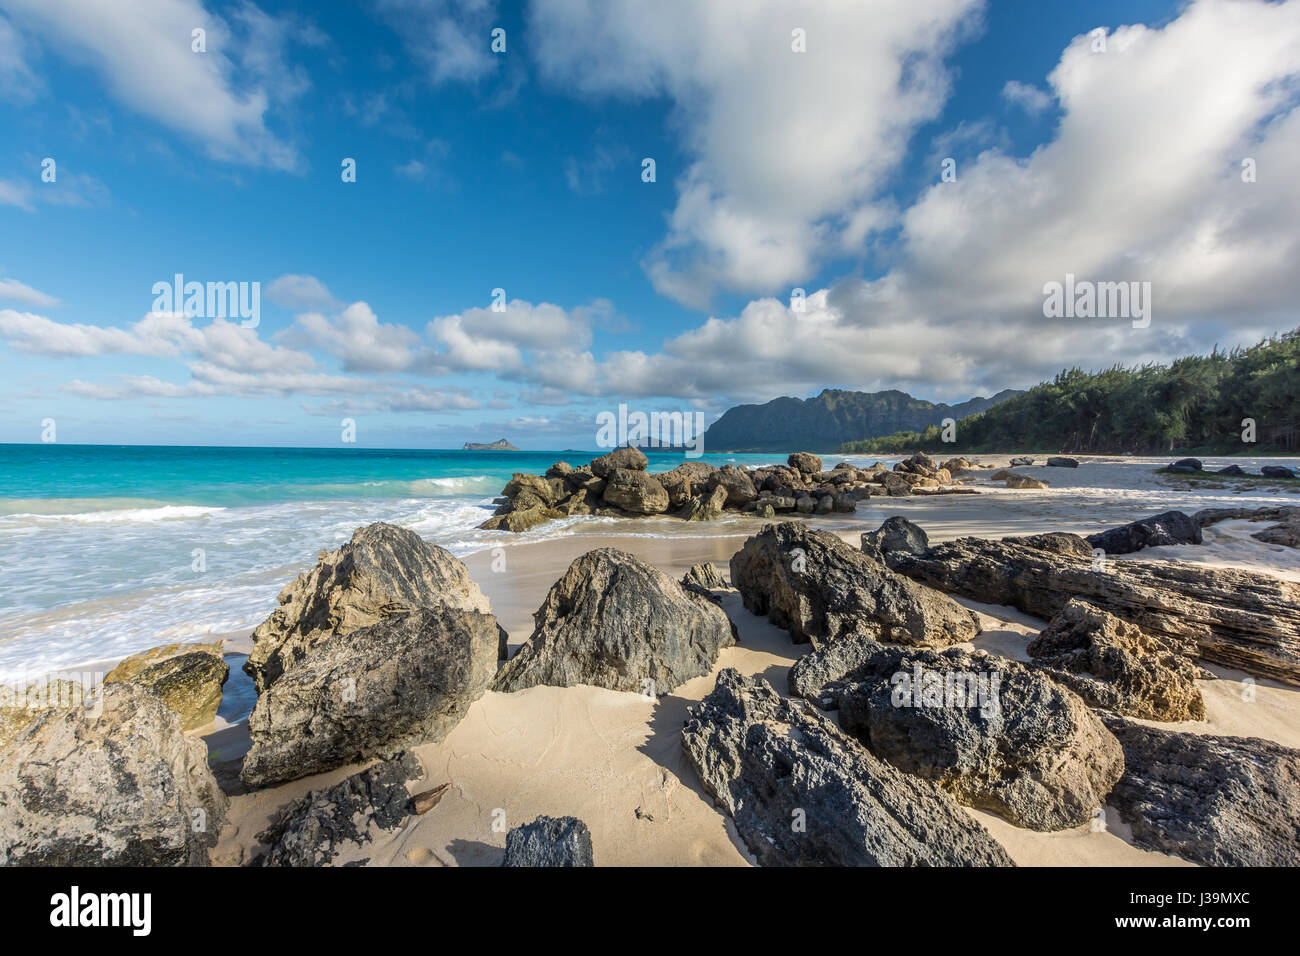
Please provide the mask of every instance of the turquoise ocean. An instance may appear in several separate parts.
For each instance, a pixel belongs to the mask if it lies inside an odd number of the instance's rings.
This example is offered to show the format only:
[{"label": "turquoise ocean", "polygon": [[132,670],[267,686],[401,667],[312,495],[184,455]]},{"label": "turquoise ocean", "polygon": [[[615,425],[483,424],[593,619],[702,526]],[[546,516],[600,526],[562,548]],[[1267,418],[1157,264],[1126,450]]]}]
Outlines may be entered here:
[{"label": "turquoise ocean", "polygon": [[[163,643],[247,634],[274,609],[279,589],[313,563],[321,550],[337,547],[359,526],[383,520],[409,528],[459,556],[492,546],[573,533],[615,519],[571,518],[517,536],[478,530],[512,472],[541,473],[558,459],[581,465],[602,452],[560,451],[490,452],[415,450],[0,444],[0,681],[18,680],[112,659]],[[705,462],[756,465],[784,460],[784,455],[703,455]],[[666,471],[683,461],[681,453],[648,451],[651,471]]]}]

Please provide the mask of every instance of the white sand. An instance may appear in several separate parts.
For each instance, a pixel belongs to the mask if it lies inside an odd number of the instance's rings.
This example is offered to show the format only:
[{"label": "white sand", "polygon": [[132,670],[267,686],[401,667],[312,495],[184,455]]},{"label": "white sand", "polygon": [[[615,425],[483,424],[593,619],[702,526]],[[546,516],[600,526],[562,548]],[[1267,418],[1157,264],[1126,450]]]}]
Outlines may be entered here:
[{"label": "white sand", "polygon": [[[416,791],[450,781],[450,790],[429,814],[410,818],[399,832],[354,849],[345,858],[369,857],[372,865],[493,865],[500,861],[506,830],[541,815],[576,815],[590,826],[597,865],[746,865],[750,861],[728,818],[714,807],[681,754],[680,733],[687,706],[711,692],[717,671],[652,702],[632,694],[587,687],[539,687],[512,694],[487,693],[444,741],[416,748],[427,775]],[[1161,460],[1092,459],[1076,470],[1020,469],[1053,482],[1049,491],[1011,491],[979,482],[982,495],[870,500],[856,514],[815,520],[852,542],[892,514],[903,514],[925,527],[934,541],[966,534],[989,536],[1056,530],[1087,533],[1161,510],[1300,503],[1287,492],[1173,488],[1150,472]],[[516,647],[531,632],[531,614],[573,558],[596,546],[618,546],[676,576],[694,563],[710,560],[722,566],[761,522],[736,516],[703,529],[675,521],[594,523],[590,532],[541,541],[522,536],[501,555],[484,550],[466,561]],[[1259,736],[1300,748],[1300,690],[1260,678],[1252,689],[1240,673],[1215,667],[1220,679],[1200,682],[1208,713],[1207,721],[1158,725],[1187,732]],[[1112,808],[1103,823],[1050,834],[1020,829],[990,814],[970,810],[1021,865],[1188,865],[1181,859],[1136,848]],[[1205,545],[1150,549],[1131,560],[1182,560],[1249,568],[1300,581],[1300,552],[1255,541],[1248,534],[1265,526],[1237,520],[1208,528]],[[722,651],[717,665],[763,676],[783,693],[789,665],[808,648],[791,644],[787,633],[748,613],[733,592],[723,604],[740,631],[740,645]],[[275,808],[310,790],[334,783],[359,768],[349,767],[233,799],[229,821],[213,861],[234,866],[247,860]],[[980,612],[985,629],[976,646],[1025,661],[1024,647],[1044,624],[1016,610],[963,602]],[[241,724],[204,734],[227,760],[247,745]]]}]

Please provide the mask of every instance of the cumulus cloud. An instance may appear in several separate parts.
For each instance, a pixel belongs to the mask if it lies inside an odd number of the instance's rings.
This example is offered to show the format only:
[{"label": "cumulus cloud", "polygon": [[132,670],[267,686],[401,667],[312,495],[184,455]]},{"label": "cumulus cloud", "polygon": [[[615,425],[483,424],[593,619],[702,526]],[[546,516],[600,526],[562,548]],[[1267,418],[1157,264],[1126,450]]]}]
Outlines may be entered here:
[{"label": "cumulus cloud", "polygon": [[406,326],[381,322],[366,302],[355,302],[332,316],[315,311],[296,316],[294,325],[281,337],[285,342],[328,352],[341,360],[345,370],[352,372],[403,372],[429,366],[432,350],[421,346],[420,336]]},{"label": "cumulus cloud", "polygon": [[[1055,137],[1023,159],[992,147],[962,166],[957,182],[934,184],[903,214],[894,267],[879,279],[847,280],[809,297],[805,313],[775,299],[758,299],[733,318],[715,318],[667,343],[660,353],[615,352],[598,365],[600,388],[697,398],[717,394],[758,399],[784,393],[806,394],[823,386],[908,388],[941,399],[1031,384],[1073,364],[1094,367],[1164,359],[1213,346],[1245,343],[1296,324],[1294,303],[1300,295],[1300,232],[1300,118],[1295,87],[1300,74],[1300,4],[1236,0],[1199,0],[1161,29],[1127,26],[1110,33],[1105,54],[1093,53],[1088,36],[1073,40],[1048,79],[1063,112]],[[1150,328],[1136,330],[1128,320],[1046,319],[1042,309],[1045,283],[1063,280],[1068,272],[1088,281],[1151,281],[1154,307]],[[1256,182],[1242,181],[1244,158],[1255,160]],[[1211,60],[1232,68],[1204,70]]]},{"label": "cumulus cloud", "polygon": [[[662,0],[651,17],[637,0],[555,0],[530,6],[530,28],[542,74],[553,84],[593,96],[668,97],[673,103],[691,165],[677,172],[659,162],[657,176],[675,183],[677,198],[666,237],[642,262],[657,291],[694,306],[705,305],[717,286],[744,292],[771,292],[803,283],[826,257],[846,252],[887,219],[879,205],[879,190],[904,156],[911,131],[938,114],[949,88],[943,57],[980,9],[980,0],[893,0],[868,4],[791,3],[786,0]],[[807,53],[792,52],[792,30],[805,30]]]},{"label": "cumulus cloud", "polygon": [[[92,66],[105,80],[111,94],[132,109],[196,140],[216,159],[292,170],[299,161],[295,149],[275,136],[266,125],[267,113],[274,104],[287,102],[307,88],[306,74],[287,65],[282,47],[292,37],[318,37],[295,30],[246,1],[232,9],[229,22],[205,9],[200,0],[118,0],[110,5],[94,0],[6,0],[5,7],[15,26],[32,32],[63,57]],[[198,27],[207,30],[207,53],[191,51],[191,32]]]},{"label": "cumulus cloud", "polygon": [[300,308],[318,309],[334,307],[338,302],[325,284],[315,276],[298,274],[285,274],[272,281],[265,290],[267,300],[289,309]]}]

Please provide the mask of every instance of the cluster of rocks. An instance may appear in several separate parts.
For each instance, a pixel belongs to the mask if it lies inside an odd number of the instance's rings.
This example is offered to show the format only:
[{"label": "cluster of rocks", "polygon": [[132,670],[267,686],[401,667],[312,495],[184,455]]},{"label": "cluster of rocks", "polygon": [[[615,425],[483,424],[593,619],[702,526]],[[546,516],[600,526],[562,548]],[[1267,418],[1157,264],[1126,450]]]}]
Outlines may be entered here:
[{"label": "cluster of rocks", "polygon": [[779,514],[819,515],[854,512],[858,501],[871,496],[903,496],[915,494],[975,493],[974,489],[954,487],[954,472],[968,471],[977,466],[965,459],[953,459],[940,465],[921,453],[896,464],[892,470],[879,463],[864,469],[843,461],[827,472],[820,457],[804,452],[789,455],[786,464],[749,468],[730,464],[719,467],[690,460],[665,473],[647,473],[648,458],[636,447],[624,447],[576,468],[565,462],[554,463],[544,475],[514,474],[495,503],[497,512],[479,527],[488,530],[524,531],[550,520],[568,516],[631,517],[665,515],[689,521],[713,521],[730,511],[771,518]]},{"label": "cluster of rocks", "polygon": [[1215,474],[1232,477],[1259,477],[1289,480],[1300,479],[1300,472],[1290,467],[1277,465],[1266,465],[1261,467],[1259,476],[1253,476],[1235,463],[1211,472],[1205,472],[1203,461],[1196,458],[1182,458],[1163,469],[1166,473],[1185,474]]}]

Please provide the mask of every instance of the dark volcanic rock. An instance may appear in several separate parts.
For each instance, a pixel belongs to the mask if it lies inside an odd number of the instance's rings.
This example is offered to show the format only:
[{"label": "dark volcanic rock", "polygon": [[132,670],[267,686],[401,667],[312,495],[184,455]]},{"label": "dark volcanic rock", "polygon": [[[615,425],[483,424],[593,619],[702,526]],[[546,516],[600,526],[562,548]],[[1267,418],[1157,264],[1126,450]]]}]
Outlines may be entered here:
[{"label": "dark volcanic rock", "polygon": [[607,478],[619,469],[623,469],[635,471],[644,471],[648,466],[648,458],[636,447],[623,447],[592,460],[588,467],[593,474],[601,478]]},{"label": "dark volcanic rock", "polygon": [[262,694],[282,673],[307,654],[316,643],[330,636],[346,633],[416,609],[440,604],[490,614],[489,602],[470,577],[465,565],[444,549],[425,543],[416,533],[382,522],[358,529],[349,542],[333,552],[322,552],[316,566],[287,585],[277,598],[281,606],[252,633],[253,649],[244,667]]},{"label": "dark volcanic rock", "polygon": [[[1014,824],[1038,830],[1055,830],[1087,823],[1124,769],[1119,745],[1081,698],[1033,669],[1013,660],[952,648],[936,651],[888,646],[854,636],[799,660],[790,675],[791,691],[819,698],[831,696],[838,705],[841,726],[885,762],[943,787],[962,803],[998,814]],[[841,653],[838,644],[856,645]],[[829,678],[819,689],[816,682]]]},{"label": "dark volcanic rock", "polygon": [[1260,738],[1200,735],[1152,729],[1117,717],[1107,717],[1107,724],[1124,747],[1127,769],[1109,798],[1123,820],[1132,827],[1133,838],[1139,846],[1170,853],[1206,866],[1300,866],[1300,752]]},{"label": "dark volcanic rock", "polygon": [[682,586],[661,571],[616,548],[600,548],[578,557],[551,589],[535,616],[534,633],[496,677],[495,690],[515,691],[541,684],[564,687],[585,684],[614,690],[644,692],[649,679],[655,694],[669,691],[685,681],[712,671],[719,650],[736,642],[728,615],[708,600]]},{"label": "dark volcanic rock", "polygon": [[789,466],[806,475],[815,475],[822,471],[823,463],[821,458],[814,454],[806,452],[798,452],[789,455],[787,461]]},{"label": "dark volcanic rock", "polygon": [[889,567],[920,582],[985,603],[1010,606],[1048,621],[1073,597],[1084,598],[1155,635],[1196,642],[1199,658],[1300,686],[1300,586],[1263,573],[1166,561],[1109,561],[1099,570],[1090,559],[1046,552],[1010,542],[966,537],[935,545],[917,556],[900,550],[885,555]]},{"label": "dark volcanic rock", "polygon": [[1297,477],[1296,473],[1293,469],[1283,466],[1266,465],[1261,468],[1261,475],[1265,477],[1289,479]]},{"label": "dark volcanic rock", "polygon": [[1173,463],[1170,467],[1176,469],[1188,469],[1194,471],[1199,471],[1203,470],[1203,464],[1200,459],[1192,458],[1183,458]]},{"label": "dark volcanic rock", "polygon": [[806,704],[780,697],[762,678],[745,679],[733,668],[721,670],[714,691],[691,711],[683,729],[683,750],[706,790],[734,820],[737,832],[761,865],[908,866],[1011,866],[1013,862],[989,834],[937,786],[900,772],[869,753],[826,718],[814,713]]},{"label": "dark volcanic rock", "polygon": [[770,525],[748,540],[730,560],[732,586],[741,592],[745,607],[756,614],[769,616],[774,624],[789,629],[795,642],[831,642],[846,634],[858,632],[886,641],[929,646],[944,646],[972,639],[981,631],[977,615],[943,595],[910,582],[828,532],[812,530],[797,521]]},{"label": "dark volcanic rock", "polygon": [[1147,634],[1134,625],[1084,601],[1072,599],[1027,648],[1033,664],[1083,697],[1090,705],[1134,717],[1162,721],[1204,720],[1204,702],[1195,682],[1199,669],[1186,654],[1188,641],[1178,644]]},{"label": "dark volcanic rock", "polygon": [[1216,471],[1217,474],[1237,477],[1246,475],[1247,474],[1239,465],[1232,464]]},{"label": "dark volcanic rock", "polygon": [[1046,466],[1051,467],[1077,468],[1079,464],[1077,460],[1069,457],[1049,457],[1046,462]]},{"label": "dark volcanic rock", "polygon": [[247,722],[253,745],[245,759],[240,778],[250,786],[266,785],[332,769],[372,757],[389,758],[413,744],[440,740],[460,721],[470,704],[490,688],[499,657],[499,629],[493,616],[476,611],[440,606],[385,619],[374,625],[323,639],[259,698]]},{"label": "dark volcanic rock", "polygon": [[372,840],[372,828],[389,832],[397,830],[412,812],[411,798],[405,783],[423,776],[423,769],[414,754],[408,752],[349,777],[334,786],[314,791],[278,810],[267,830],[257,836],[260,841],[269,846],[268,852],[254,860],[254,865],[305,867],[330,865],[349,844],[359,846]]},{"label": "dark volcanic rock", "polygon": [[229,803],[209,771],[206,744],[183,734],[180,716],[166,706],[154,692],[128,681],[101,686],[102,713],[82,707],[44,711],[29,723],[0,755],[0,866],[207,866],[209,848],[217,842]]},{"label": "dark volcanic rock", "polygon": [[882,560],[884,552],[895,550],[922,551],[929,547],[928,536],[920,526],[901,516],[892,516],[884,521],[879,529],[861,534],[861,551],[878,560]]},{"label": "dark volcanic rock", "polygon": [[1108,554],[1129,554],[1148,547],[1202,543],[1201,527],[1192,518],[1180,511],[1169,511],[1088,536],[1087,541],[1095,548],[1100,548]]},{"label": "dark volcanic rock", "polygon": [[1003,537],[1002,541],[1053,553],[1088,558],[1093,558],[1093,546],[1085,539],[1077,535],[1060,532],[1050,532],[1032,535]]},{"label": "dark volcanic rock", "polygon": [[540,816],[533,822],[510,830],[506,836],[505,854],[502,867],[594,867],[592,842],[588,827],[574,816],[555,818]]},{"label": "dark volcanic rock", "polygon": [[661,514],[669,508],[669,494],[656,478],[642,471],[619,469],[610,474],[604,493],[604,502],[634,514],[640,515]]}]

